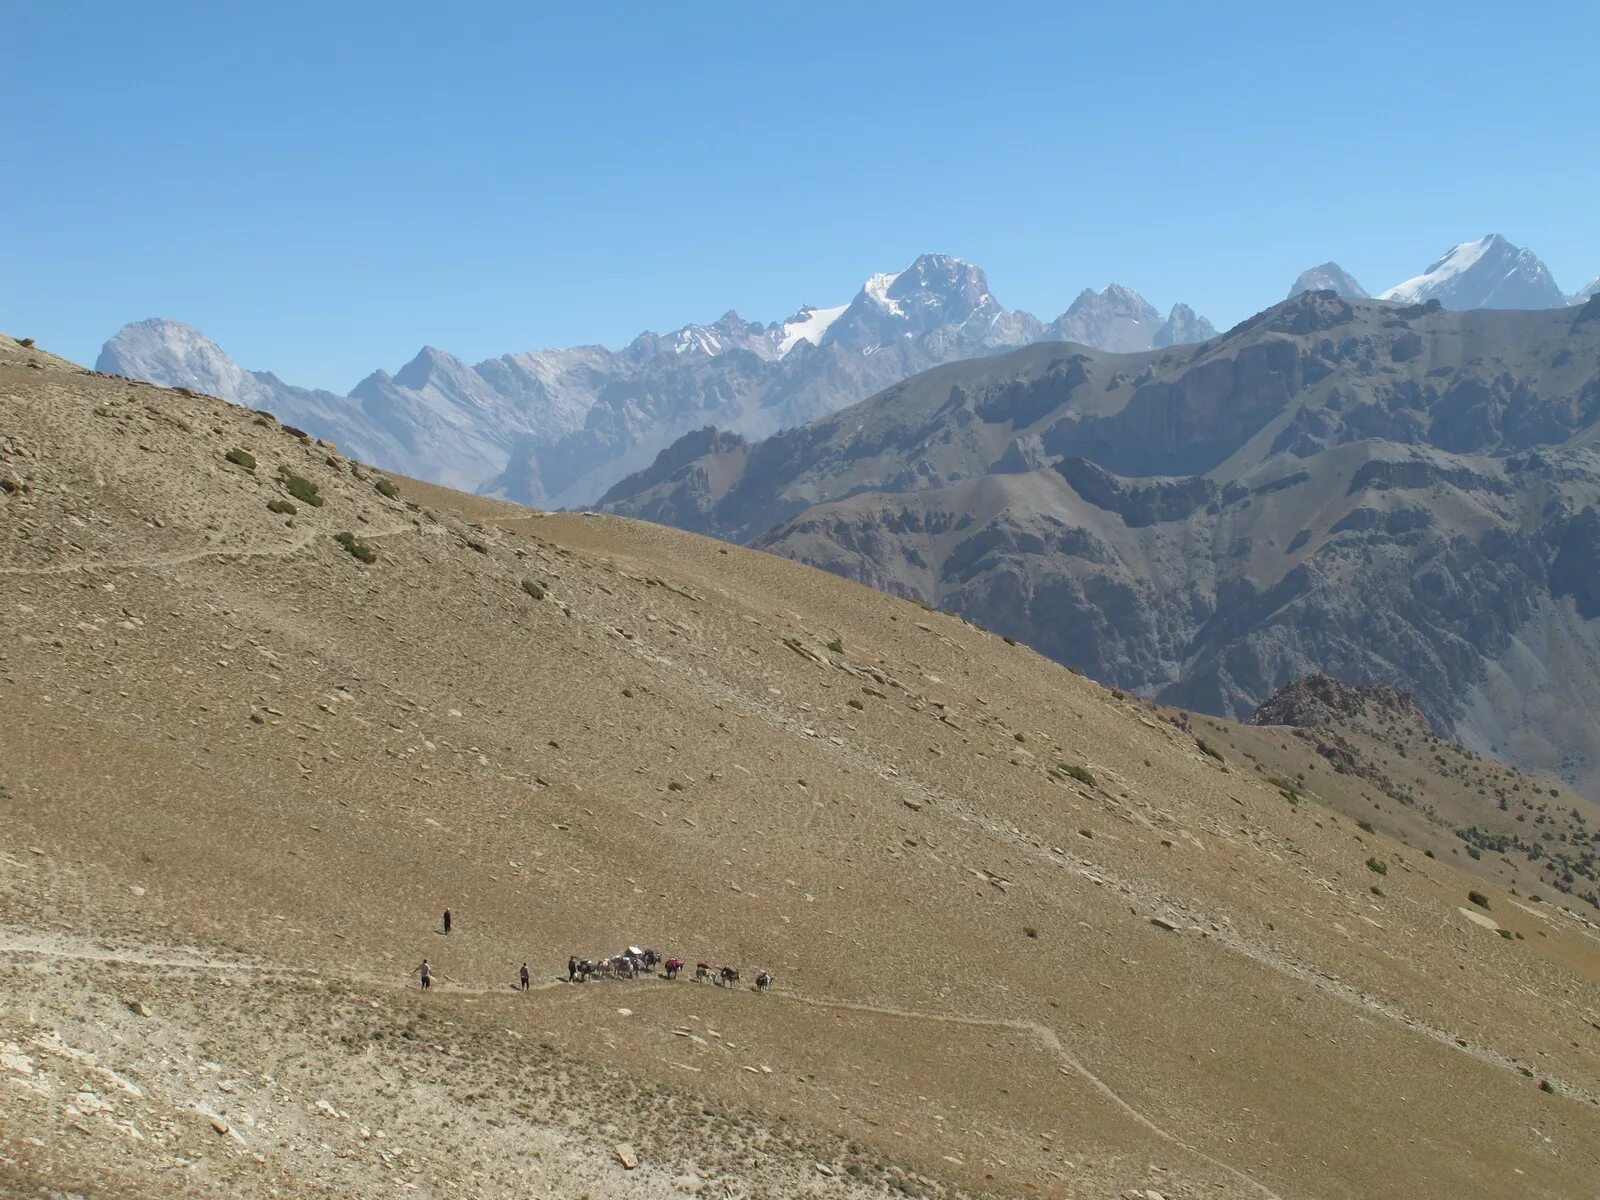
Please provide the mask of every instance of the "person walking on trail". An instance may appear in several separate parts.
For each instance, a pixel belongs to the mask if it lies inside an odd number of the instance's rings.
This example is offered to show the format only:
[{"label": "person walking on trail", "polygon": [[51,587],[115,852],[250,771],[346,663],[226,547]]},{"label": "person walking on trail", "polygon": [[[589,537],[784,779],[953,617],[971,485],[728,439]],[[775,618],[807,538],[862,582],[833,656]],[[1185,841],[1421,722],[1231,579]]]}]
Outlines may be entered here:
[{"label": "person walking on trail", "polygon": [[520,982],[520,990],[527,991],[530,985],[530,969],[526,962],[521,965],[519,976]]},{"label": "person walking on trail", "polygon": [[569,956],[568,969],[568,980],[569,984],[576,981],[578,970],[578,961],[575,956]]},{"label": "person walking on trail", "polygon": [[450,935],[452,927],[452,917],[450,909],[446,908],[443,913],[443,931],[445,935]]},{"label": "person walking on trail", "polygon": [[414,969],[413,974],[417,974],[420,980],[420,985],[423,990],[427,990],[431,988],[431,984],[433,972],[428,962],[425,958],[418,968]]}]

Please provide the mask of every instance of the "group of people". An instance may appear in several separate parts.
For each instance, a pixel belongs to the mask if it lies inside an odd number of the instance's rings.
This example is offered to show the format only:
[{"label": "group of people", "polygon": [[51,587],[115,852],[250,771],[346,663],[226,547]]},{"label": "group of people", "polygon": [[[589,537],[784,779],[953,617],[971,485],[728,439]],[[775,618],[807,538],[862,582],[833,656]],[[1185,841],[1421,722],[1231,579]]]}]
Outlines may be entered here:
[{"label": "group of people", "polygon": [[[618,954],[596,960],[569,955],[567,966],[567,982],[583,983],[593,979],[634,979],[662,965],[665,979],[677,980],[687,963],[680,957],[664,957],[658,949],[631,946]],[[741,978],[739,968],[730,966],[713,967],[709,962],[701,961],[696,964],[694,976],[696,983],[709,981],[720,986],[737,986]],[[447,978],[435,970],[426,958],[411,973],[419,979],[422,990],[430,989],[434,978]],[[772,988],[776,977],[768,971],[758,970],[754,981],[756,991],[765,992]],[[531,969],[525,961],[518,971],[518,990],[527,991],[531,985]],[[453,930],[452,912],[447,908],[442,915],[442,931],[447,937]]]}]

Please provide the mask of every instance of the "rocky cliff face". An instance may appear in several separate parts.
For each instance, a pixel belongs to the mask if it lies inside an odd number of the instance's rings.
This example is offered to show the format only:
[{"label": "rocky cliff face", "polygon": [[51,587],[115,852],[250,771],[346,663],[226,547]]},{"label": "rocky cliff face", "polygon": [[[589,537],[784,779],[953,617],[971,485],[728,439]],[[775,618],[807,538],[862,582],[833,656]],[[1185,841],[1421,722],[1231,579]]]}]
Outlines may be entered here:
[{"label": "rocky cliff face", "polygon": [[1325,291],[1301,294],[1192,351],[1110,355],[1048,344],[928,372],[844,412],[724,456],[692,460],[608,497],[613,512],[692,513],[692,528],[755,544],[963,614],[1109,682],[1200,710],[1243,716],[1278,689],[1312,672],[1409,691],[1433,725],[1478,748],[1600,786],[1600,731],[1583,714],[1600,706],[1600,302],[1547,312],[1448,312],[1436,303],[1408,306],[1353,300]]}]

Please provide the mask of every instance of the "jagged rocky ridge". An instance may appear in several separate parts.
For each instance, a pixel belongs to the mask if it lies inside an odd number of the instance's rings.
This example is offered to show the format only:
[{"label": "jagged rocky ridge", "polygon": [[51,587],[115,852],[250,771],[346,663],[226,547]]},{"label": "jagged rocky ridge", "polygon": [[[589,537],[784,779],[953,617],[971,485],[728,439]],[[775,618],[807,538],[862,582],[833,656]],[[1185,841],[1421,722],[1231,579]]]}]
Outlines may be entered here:
[{"label": "jagged rocky ridge", "polygon": [[646,332],[619,351],[590,346],[507,355],[472,364],[429,346],[397,372],[371,373],[346,397],[289,386],[268,372],[246,372],[197,329],[160,319],[128,325],[104,345],[97,369],[172,386],[184,386],[267,410],[375,465],[450,486],[553,507],[590,502],[624,474],[648,466],[657,453],[683,434],[710,423],[754,439],[823,416],[932,366],[1046,340],[1069,340],[1126,351],[1202,340],[1215,330],[1187,305],[1175,305],[1165,319],[1138,294],[1116,285],[1082,295],[1051,325],[998,304],[981,269],[948,255],[926,254],[901,272],[871,276],[848,305],[802,308],[786,321],[763,325],[729,312],[713,324],[688,326],[663,336]]},{"label": "jagged rocky ridge", "polygon": [[1450,313],[1437,302],[1408,306],[1305,292],[1197,347],[1119,355],[1047,344],[940,368],[894,386],[858,406],[752,445],[719,442],[690,460],[618,483],[602,506],[757,545],[964,614],[1106,681],[1202,711],[1246,715],[1275,690],[1313,671],[1409,691],[1432,722],[1472,747],[1559,772],[1593,792],[1600,783],[1600,565],[1600,301],[1548,311]]}]

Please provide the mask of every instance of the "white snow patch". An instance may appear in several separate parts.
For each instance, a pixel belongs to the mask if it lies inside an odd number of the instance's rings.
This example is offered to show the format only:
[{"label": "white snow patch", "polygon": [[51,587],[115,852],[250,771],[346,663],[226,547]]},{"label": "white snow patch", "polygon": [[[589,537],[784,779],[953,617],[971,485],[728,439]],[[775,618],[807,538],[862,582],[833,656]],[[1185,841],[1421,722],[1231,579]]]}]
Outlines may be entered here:
[{"label": "white snow patch", "polygon": [[1428,268],[1426,272],[1394,286],[1381,294],[1380,299],[1414,302],[1467,271],[1479,261],[1495,241],[1494,234],[1481,239],[1458,244]]},{"label": "white snow patch", "polygon": [[675,353],[681,354],[694,350],[698,350],[714,358],[721,353],[723,348],[720,339],[702,327],[691,326],[679,331],[674,346]]},{"label": "white snow patch", "polygon": [[780,357],[784,356],[802,340],[817,345],[827,330],[847,309],[847,304],[835,307],[821,308],[806,305],[781,326],[778,332],[778,352]]},{"label": "white snow patch", "polygon": [[887,290],[897,281],[901,273],[896,273],[881,273],[871,276],[863,286],[863,291],[875,304],[896,316],[903,316],[904,312],[898,301],[888,298]]}]

